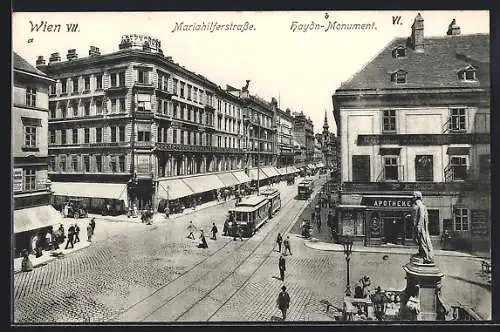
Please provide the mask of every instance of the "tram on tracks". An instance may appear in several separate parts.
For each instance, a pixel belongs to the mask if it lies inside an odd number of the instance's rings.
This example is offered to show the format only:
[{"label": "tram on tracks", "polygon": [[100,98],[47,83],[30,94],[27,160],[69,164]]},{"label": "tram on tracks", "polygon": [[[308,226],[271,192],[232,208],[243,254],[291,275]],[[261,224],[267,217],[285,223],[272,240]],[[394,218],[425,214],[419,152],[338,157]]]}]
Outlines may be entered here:
[{"label": "tram on tracks", "polygon": [[243,199],[232,209],[230,211],[234,217],[234,221],[243,232],[243,236],[250,237],[269,219],[269,211],[271,206],[271,201],[265,195],[252,195]]},{"label": "tram on tracks", "polygon": [[314,183],[312,179],[305,179],[299,183],[298,186],[298,199],[303,200],[310,198],[313,191],[314,185]]},{"label": "tram on tracks", "polygon": [[262,191],[260,192],[263,196],[267,197],[270,203],[269,210],[269,218],[270,218],[280,211],[281,207],[281,200],[280,191],[276,188],[269,188]]}]

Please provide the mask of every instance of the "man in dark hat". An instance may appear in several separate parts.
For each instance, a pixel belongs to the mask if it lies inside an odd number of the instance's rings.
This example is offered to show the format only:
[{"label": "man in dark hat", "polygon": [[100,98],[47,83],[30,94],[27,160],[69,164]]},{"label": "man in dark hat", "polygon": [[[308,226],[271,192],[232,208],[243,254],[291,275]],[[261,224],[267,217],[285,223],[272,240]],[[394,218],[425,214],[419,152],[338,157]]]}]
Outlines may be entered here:
[{"label": "man in dark hat", "polygon": [[282,314],[282,319],[285,320],[286,318],[286,314],[289,307],[290,300],[290,296],[289,295],[286,291],[286,286],[282,286],[281,288],[282,290],[279,294],[277,301],[278,308],[281,310]]}]

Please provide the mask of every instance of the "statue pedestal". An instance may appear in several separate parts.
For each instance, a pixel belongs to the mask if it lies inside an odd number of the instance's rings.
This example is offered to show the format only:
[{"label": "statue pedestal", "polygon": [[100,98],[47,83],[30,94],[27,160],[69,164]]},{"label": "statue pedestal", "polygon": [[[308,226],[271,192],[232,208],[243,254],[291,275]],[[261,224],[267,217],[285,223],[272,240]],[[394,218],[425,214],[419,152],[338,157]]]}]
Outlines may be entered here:
[{"label": "statue pedestal", "polygon": [[411,296],[416,296],[420,303],[420,313],[416,316],[416,320],[429,321],[433,321],[438,320],[438,295],[440,291],[443,274],[435,263],[424,263],[422,259],[417,257],[412,256],[409,263],[405,264],[403,268],[406,273],[407,284],[405,292],[407,300]]}]

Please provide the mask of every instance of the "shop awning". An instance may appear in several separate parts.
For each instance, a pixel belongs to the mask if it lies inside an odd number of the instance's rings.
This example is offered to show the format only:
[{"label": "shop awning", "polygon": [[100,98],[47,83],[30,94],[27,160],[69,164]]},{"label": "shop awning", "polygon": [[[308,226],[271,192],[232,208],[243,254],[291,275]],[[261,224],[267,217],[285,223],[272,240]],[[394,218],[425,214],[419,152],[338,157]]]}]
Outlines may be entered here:
[{"label": "shop awning", "polygon": [[300,172],[299,171],[295,166],[291,166],[287,168],[288,175],[289,174]]},{"label": "shop awning", "polygon": [[312,164],[308,164],[306,167],[312,170],[316,169],[314,168],[316,167]]},{"label": "shop awning", "polygon": [[14,212],[14,233],[19,233],[59,224],[62,222],[63,218],[61,214],[55,209],[51,205],[44,206],[34,207],[16,210]]},{"label": "shop awning", "polygon": [[320,167],[325,167],[325,164],[321,162],[320,162],[316,164],[316,166],[322,168]]},{"label": "shop awning", "polygon": [[215,175],[214,174],[210,175],[195,176],[191,177],[182,179],[183,182],[195,193],[202,193],[213,190],[219,189],[225,187],[224,183]]},{"label": "shop awning", "polygon": [[277,170],[280,175],[286,175],[287,173],[287,172],[285,168],[281,168],[277,169]]},{"label": "shop awning", "polygon": [[217,176],[226,187],[231,187],[237,185],[241,184],[240,183],[236,177],[230,172],[228,172],[224,173],[216,174]]},{"label": "shop awning", "polygon": [[[250,169],[249,172],[249,176],[251,180],[257,180],[257,176],[259,179],[260,180],[267,179],[268,177],[262,170],[261,168],[259,172],[260,173],[257,173],[258,169]],[[259,174],[258,176],[256,175]]]},{"label": "shop awning", "polygon": [[127,200],[127,191],[126,189],[127,185],[123,183],[99,183],[77,182],[53,182],[51,187],[54,192],[54,195],[76,197],[97,198],[101,198]]},{"label": "shop awning", "polygon": [[247,183],[251,181],[251,180],[248,176],[244,171],[233,171],[232,174],[236,177],[240,184]]},{"label": "shop awning", "polygon": [[173,179],[167,180],[159,181],[158,192],[158,197],[162,199],[172,200],[188,196],[194,194],[192,190],[180,179]]},{"label": "shop awning", "polygon": [[275,177],[280,175],[280,174],[276,168],[271,166],[267,166],[269,167],[263,167],[261,168],[262,170],[267,176],[269,178]]}]

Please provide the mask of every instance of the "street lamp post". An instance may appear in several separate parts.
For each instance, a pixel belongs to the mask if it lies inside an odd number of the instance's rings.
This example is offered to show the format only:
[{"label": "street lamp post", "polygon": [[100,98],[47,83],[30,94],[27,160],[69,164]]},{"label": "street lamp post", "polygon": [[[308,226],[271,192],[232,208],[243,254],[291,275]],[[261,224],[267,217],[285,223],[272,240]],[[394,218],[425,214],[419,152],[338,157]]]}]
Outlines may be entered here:
[{"label": "street lamp post", "polygon": [[352,253],[352,249],[353,241],[352,237],[348,236],[342,238],[342,242],[347,266],[347,277],[345,294],[346,296],[350,296],[352,295],[350,287],[350,257]]}]

